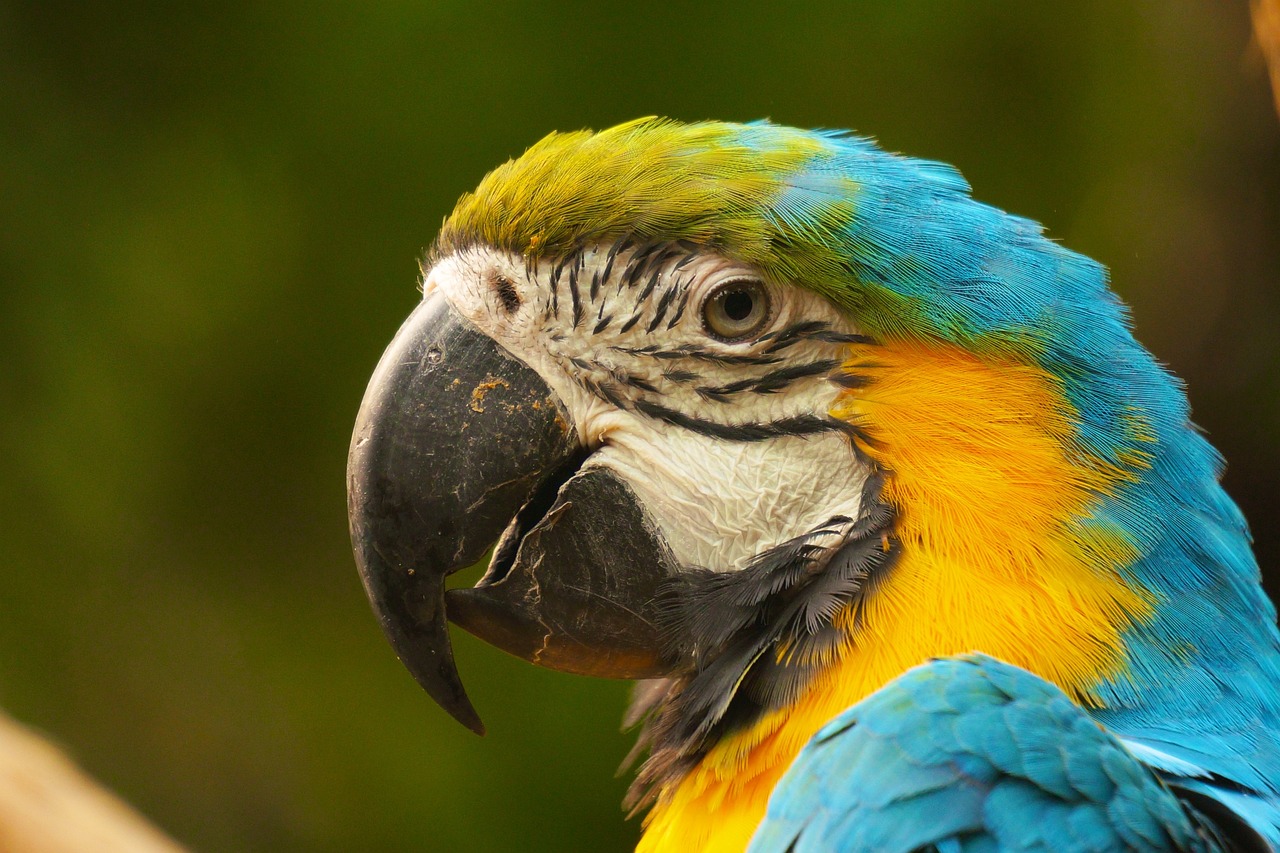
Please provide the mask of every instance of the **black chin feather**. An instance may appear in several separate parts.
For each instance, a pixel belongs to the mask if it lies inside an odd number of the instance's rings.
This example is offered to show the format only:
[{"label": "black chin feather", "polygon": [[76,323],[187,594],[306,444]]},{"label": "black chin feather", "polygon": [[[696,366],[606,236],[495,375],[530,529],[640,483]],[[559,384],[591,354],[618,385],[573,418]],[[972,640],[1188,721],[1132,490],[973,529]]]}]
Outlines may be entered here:
[{"label": "black chin feather", "polygon": [[646,748],[651,752],[628,793],[627,806],[635,810],[650,804],[663,784],[686,773],[717,740],[758,720],[762,715],[795,702],[820,670],[834,659],[850,635],[836,620],[847,612],[856,625],[864,591],[895,562],[900,549],[892,531],[895,511],[880,498],[884,474],[876,472],[865,483],[859,518],[834,517],[818,528],[780,544],[756,556],[744,569],[732,573],[695,569],[673,578],[661,594],[661,635],[670,638],[669,659],[686,661],[684,670],[637,693],[629,721],[645,720],[633,758]]}]

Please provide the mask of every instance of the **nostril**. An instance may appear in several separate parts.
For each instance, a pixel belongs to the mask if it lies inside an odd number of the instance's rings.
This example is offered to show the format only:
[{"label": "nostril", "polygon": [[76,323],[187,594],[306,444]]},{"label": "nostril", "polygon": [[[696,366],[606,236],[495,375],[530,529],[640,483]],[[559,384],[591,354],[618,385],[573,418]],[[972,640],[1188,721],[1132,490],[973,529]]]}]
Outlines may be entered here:
[{"label": "nostril", "polygon": [[508,314],[514,313],[522,306],[522,300],[513,282],[506,275],[496,275],[493,280],[493,287],[503,308]]}]

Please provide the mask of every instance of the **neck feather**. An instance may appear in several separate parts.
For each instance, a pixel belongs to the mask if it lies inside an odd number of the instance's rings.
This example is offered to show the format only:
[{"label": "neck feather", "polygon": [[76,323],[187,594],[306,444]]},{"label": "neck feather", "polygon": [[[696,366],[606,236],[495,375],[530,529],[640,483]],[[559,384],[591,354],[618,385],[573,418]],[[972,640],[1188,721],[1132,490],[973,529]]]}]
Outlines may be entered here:
[{"label": "neck feather", "polygon": [[1079,415],[1061,382],[1039,367],[1018,361],[983,358],[955,347],[902,343],[855,347],[844,369],[855,379],[832,413],[858,427],[859,449],[885,472],[879,498],[892,508],[900,557],[835,618],[843,638],[841,649],[791,704],[760,716],[750,726],[724,734],[684,776],[662,787],[640,850],[685,849],[691,843],[713,850],[741,850],[762,816],[769,793],[799,750],[826,721],[910,668],[932,657],[982,651],[1041,674],[1086,706],[1104,705],[1107,685],[1127,679],[1126,633],[1150,622],[1158,597],[1134,573],[1143,553],[1143,539],[1102,511],[1107,503],[1142,481],[1158,449],[1138,410],[1120,413],[1138,443],[1108,459],[1091,453],[1078,438]]}]

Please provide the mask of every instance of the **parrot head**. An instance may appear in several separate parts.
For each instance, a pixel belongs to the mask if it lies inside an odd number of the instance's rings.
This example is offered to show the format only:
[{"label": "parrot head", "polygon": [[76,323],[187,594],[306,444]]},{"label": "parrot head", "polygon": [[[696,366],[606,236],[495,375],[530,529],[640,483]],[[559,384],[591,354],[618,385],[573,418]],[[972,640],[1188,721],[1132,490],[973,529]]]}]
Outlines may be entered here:
[{"label": "parrot head", "polygon": [[[864,338],[830,300],[750,261],[780,237],[759,220],[759,206],[782,188],[773,168],[811,156],[812,140],[780,137],[748,174],[732,175],[752,132],[725,125],[688,128],[652,120],[597,135],[553,136],[494,175],[458,206],[424,267],[423,301],[404,324],[371,381],[353,438],[349,478],[353,536],[366,588],[400,657],[432,696],[469,728],[480,727],[452,664],[446,619],[531,662],[573,672],[621,678],[666,676],[690,661],[698,640],[679,616],[674,583],[691,571],[715,576],[749,569],[774,585],[767,563],[828,548],[859,518],[869,468],[855,450],[856,425],[829,412],[849,378],[841,369],[849,345]],[[445,591],[446,576],[472,564],[497,543],[487,572],[475,588]],[[852,573],[818,605],[835,608],[858,584]],[[765,125],[754,132],[764,145],[778,131]]]},{"label": "parrot head", "polygon": [[[765,793],[797,749],[832,715],[929,656],[982,651],[1033,670],[1092,707],[1143,701],[1134,681],[1166,659],[1185,663],[1187,645],[1167,641],[1163,603],[1199,598],[1195,578],[1151,569],[1150,559],[1171,544],[1159,523],[1185,512],[1238,532],[1244,524],[1216,483],[1218,457],[1191,428],[1180,388],[1135,341],[1101,266],[1043,237],[1039,225],[976,202],[951,166],[888,154],[864,138],[778,126],[643,119],[600,132],[553,134],[490,174],[457,204],[423,265],[423,298],[390,344],[369,384],[350,447],[348,486],[352,539],[363,583],[389,641],[423,689],[467,728],[483,731],[453,662],[447,622],[538,665],[595,676],[645,680],[636,702],[650,754],[639,784],[665,800],[692,775],[692,799],[730,776]],[[474,588],[447,589],[447,578],[493,550],[488,570]],[[1246,550],[1213,558],[1241,576],[1256,571]]]}]

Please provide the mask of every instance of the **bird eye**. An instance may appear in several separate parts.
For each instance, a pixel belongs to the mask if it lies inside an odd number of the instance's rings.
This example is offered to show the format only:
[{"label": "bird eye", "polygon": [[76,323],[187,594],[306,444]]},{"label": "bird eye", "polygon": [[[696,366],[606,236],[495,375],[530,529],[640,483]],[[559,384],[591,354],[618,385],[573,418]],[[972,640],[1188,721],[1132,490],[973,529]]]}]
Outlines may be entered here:
[{"label": "bird eye", "polygon": [[762,282],[750,279],[738,279],[720,285],[705,301],[702,309],[704,326],[711,335],[727,342],[741,340],[761,330],[770,318],[770,308],[767,292]]}]

